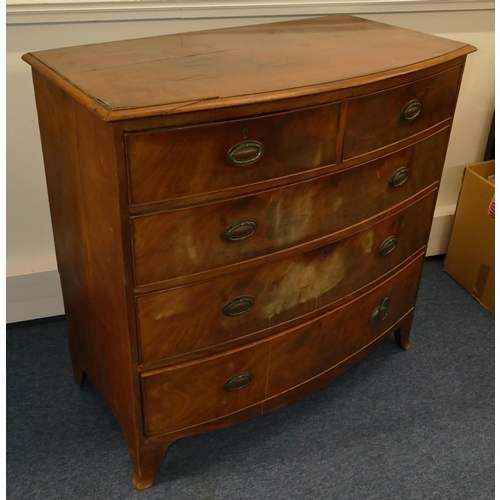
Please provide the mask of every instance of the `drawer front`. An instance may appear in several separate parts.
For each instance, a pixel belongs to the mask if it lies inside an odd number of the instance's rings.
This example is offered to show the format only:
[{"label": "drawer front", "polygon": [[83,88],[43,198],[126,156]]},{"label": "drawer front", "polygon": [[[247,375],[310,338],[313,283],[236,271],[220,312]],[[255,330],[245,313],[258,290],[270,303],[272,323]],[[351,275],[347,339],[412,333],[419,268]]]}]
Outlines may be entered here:
[{"label": "drawer front", "polygon": [[280,177],[336,163],[336,141],[339,118],[339,103],[324,105],[262,117],[167,130],[125,134],[125,138],[130,184],[130,200],[133,205],[165,200],[170,200],[210,192],[214,192]]},{"label": "drawer front", "polygon": [[324,306],[370,283],[392,269],[426,245],[436,196],[432,193],[400,213],[349,237],[295,257],[201,283],[136,297],[136,305],[141,362],[149,362],[211,347],[294,319]]},{"label": "drawer front", "polygon": [[145,432],[148,437],[171,432],[223,417],[262,401],[265,395],[269,357],[269,342],[259,344],[215,358],[170,369],[141,375]]},{"label": "drawer front", "polygon": [[365,295],[304,326],[288,332],[272,340],[271,355],[267,398],[274,396],[309,380],[334,366],[368,345],[389,329],[414,307],[421,268],[423,261],[423,255],[392,278]]},{"label": "drawer front", "polygon": [[458,92],[461,70],[461,65],[433,76],[412,83],[361,97],[350,99],[348,103],[347,121],[343,155],[344,159],[349,159],[380,148],[404,139],[424,130],[453,116],[456,98]]},{"label": "drawer front", "polygon": [[329,235],[368,219],[394,206],[439,180],[444,159],[448,133],[447,128],[426,140],[375,161],[329,175],[225,202],[212,203],[182,210],[132,217],[133,246],[136,284],[143,285],[219,268],[269,254]]}]

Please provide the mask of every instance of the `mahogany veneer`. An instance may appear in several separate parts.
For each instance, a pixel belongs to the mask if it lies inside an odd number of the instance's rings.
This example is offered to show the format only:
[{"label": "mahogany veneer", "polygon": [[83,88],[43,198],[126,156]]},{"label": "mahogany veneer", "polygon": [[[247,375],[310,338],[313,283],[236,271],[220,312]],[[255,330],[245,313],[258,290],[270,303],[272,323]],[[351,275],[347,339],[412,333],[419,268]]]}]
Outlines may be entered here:
[{"label": "mahogany veneer", "polygon": [[391,332],[407,350],[420,275],[465,60],[473,46],[343,15],[296,21],[122,41],[29,53],[23,57],[32,67],[58,265],[61,278],[75,381],[80,384],[86,374],[120,423],[127,441],[137,488],[150,487],[168,447],[175,439],[242,421],[292,402],[340,376],[377,347]]}]

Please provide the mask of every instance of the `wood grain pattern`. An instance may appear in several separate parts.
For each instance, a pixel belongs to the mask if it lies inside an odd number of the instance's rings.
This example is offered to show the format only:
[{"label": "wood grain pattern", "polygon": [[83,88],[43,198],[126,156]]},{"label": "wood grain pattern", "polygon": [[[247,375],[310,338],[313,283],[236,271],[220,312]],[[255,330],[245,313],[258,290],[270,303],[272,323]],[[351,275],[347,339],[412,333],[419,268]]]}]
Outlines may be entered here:
[{"label": "wood grain pattern", "polygon": [[226,416],[192,427],[147,439],[149,445],[157,446],[160,454],[173,441],[183,437],[224,427],[245,421],[259,416],[291,403],[312,393],[343,374],[352,368],[387,340],[387,336],[395,330],[395,334],[403,331],[408,333],[411,326],[414,310],[413,308],[400,321],[371,343],[337,365],[302,384],[280,394]]},{"label": "wood grain pattern", "polygon": [[[132,296],[126,292],[125,282],[130,280],[123,248],[123,233],[128,227],[123,209],[126,205],[126,185],[124,175],[118,183],[115,130],[69,98],[66,94],[38,73],[33,73],[41,131],[54,237],[63,292],[69,343],[75,380],[81,384],[82,371],[86,374],[111,411],[120,423],[125,436],[134,468],[139,469],[142,428],[142,417],[139,407],[139,380],[135,374],[137,363],[137,350],[129,313]],[[84,147],[92,143],[92,148]]]},{"label": "wood grain pattern", "polygon": [[[220,418],[262,401],[265,396],[269,358],[269,343],[262,343],[216,357],[161,371],[148,372],[142,375],[143,402],[145,418],[145,430],[147,437],[171,432]],[[253,379],[247,386],[231,391],[225,390],[224,385],[229,378],[244,372],[253,373]]]},{"label": "wood grain pattern", "polygon": [[[83,382],[83,370],[91,370],[94,363],[84,336],[91,328],[89,315],[85,312],[89,310],[88,282],[89,281],[84,240],[85,224],[80,181],[75,104],[73,100],[57,87],[33,70],[33,79],[41,138],[51,218],[58,269],[61,281],[72,366],[75,380],[79,386]],[[58,109],[58,114],[53,114],[52,109]],[[65,145],[59,144],[62,138]]]},{"label": "wood grain pattern", "polygon": [[[58,265],[62,284],[74,378],[79,385],[85,372],[122,427],[132,463],[134,483],[139,490],[151,486],[168,446],[177,438],[250,419],[310,393],[351,368],[394,331],[398,342],[407,349],[420,272],[466,55],[476,49],[467,45],[344,15],[321,18],[57,49],[22,56],[32,66]],[[247,139],[264,143],[265,155],[247,168],[225,166],[228,148]],[[407,99],[421,99],[424,107],[414,123],[400,123],[399,114]],[[397,246],[386,256],[376,255],[379,247],[390,235],[398,238]],[[400,187],[390,186],[395,172],[410,176]],[[249,238],[240,238],[248,229],[257,231]],[[259,148],[241,153],[250,158]]]},{"label": "wood grain pattern", "polygon": [[[154,131],[125,135],[130,181],[131,204],[141,204],[184,197],[191,195],[223,190],[234,187],[263,181],[336,163],[336,137],[339,124],[339,102],[291,112],[191,127]],[[264,149],[263,157],[254,164],[242,166],[232,166],[227,159],[228,152],[233,146],[250,140],[260,142]]]},{"label": "wood grain pattern", "polygon": [[217,106],[218,101],[201,101],[165,114],[154,115],[155,108],[139,108],[115,112],[126,114],[119,120],[126,132],[138,132],[163,128],[190,126],[194,124],[207,124],[212,122],[239,119],[243,117],[278,113],[300,109],[313,106],[319,106],[385,90],[389,88],[409,84],[414,81],[432,76],[452,68],[458,65],[465,65],[466,55],[451,59],[447,58],[444,62],[436,62],[432,66],[422,63],[418,64],[409,71],[406,67],[383,78],[379,75],[368,82],[362,78],[353,86],[341,86],[335,90],[317,88],[311,93],[300,93],[300,95],[278,96],[271,93],[256,97],[263,99],[256,101],[254,95],[239,96],[236,103],[232,102],[223,107]]},{"label": "wood grain pattern", "polygon": [[288,390],[266,399],[263,404],[263,412],[268,413],[299,399],[304,397],[321,388],[347,372],[375,350],[382,344],[387,341],[387,336],[394,332],[395,334],[401,331],[409,332],[411,326],[414,310],[412,308],[398,323],[389,327],[384,333],[367,345],[339,363],[329,369],[310,379]]},{"label": "wood grain pattern", "polygon": [[[461,74],[461,66],[457,66],[451,69],[428,78],[388,90],[348,100],[348,106],[346,130],[344,149],[344,158],[348,159],[383,147],[417,133],[452,116],[453,116]],[[420,113],[415,119],[408,121],[404,120],[401,115],[406,104],[415,99],[421,103],[422,107]]]},{"label": "wood grain pattern", "polygon": [[36,52],[24,57],[34,66],[43,66],[50,78],[62,75],[69,81],[68,91],[82,101],[99,106],[104,119],[125,118],[119,111],[140,108],[142,116],[148,108],[153,108],[153,113],[179,112],[193,104],[213,102],[219,107],[237,104],[240,97],[251,95],[254,100],[265,99],[266,94],[273,93],[275,98],[313,93],[318,85],[323,84],[321,90],[333,90],[392,76],[403,68],[407,71],[413,66],[419,69],[464,55],[475,50],[466,44],[348,16],[333,16],[311,19],[147,38]]},{"label": "wood grain pattern", "polygon": [[[272,341],[268,389],[267,397],[271,397],[297,386],[342,362],[382,335],[395,324],[414,307],[421,268],[423,261],[423,255],[383,284],[355,301],[336,310],[304,326],[283,334]],[[370,315],[386,296],[391,298],[387,316],[382,320],[370,322]]]},{"label": "wood grain pattern", "polygon": [[[142,362],[150,362],[202,349],[219,344],[285,323],[297,317],[324,307],[352,293],[388,272],[426,245],[434,208],[435,196],[434,192],[400,213],[352,236],[295,257],[213,280],[151,294],[141,295],[136,298],[139,343]],[[232,300],[241,296],[252,296],[255,300],[253,307],[246,313],[235,316],[224,316],[223,307]],[[393,235],[397,237],[396,249],[384,256],[379,255],[379,248],[383,241]]]},{"label": "wood grain pattern", "polygon": [[[209,269],[220,268],[239,261],[245,261],[328,235],[374,216],[394,206],[439,180],[445,153],[448,130],[445,130],[420,143],[373,162],[327,176],[277,189],[271,190],[225,202],[214,203],[192,208],[132,218],[136,284],[141,285],[163,281],[181,275],[195,274]],[[257,232],[245,241],[227,242],[224,238],[224,231],[230,224],[243,219],[255,220],[258,226]],[[412,173],[406,183],[396,189],[389,187],[389,180],[396,169],[406,165]],[[371,192],[370,198],[365,195],[367,189]]]},{"label": "wood grain pattern", "polygon": [[[248,348],[194,363],[147,373],[142,376],[143,396],[147,434],[151,436],[169,433],[223,417],[304,383],[340,363],[364,348],[386,332],[391,325],[395,325],[414,307],[419,276],[423,259],[421,254],[415,261],[380,286],[352,302],[301,327],[255,344]],[[247,386],[232,392],[225,391],[223,387],[225,381],[234,374],[251,371],[255,378]],[[391,303],[387,317],[382,321],[370,323],[370,315],[382,298],[391,296]],[[406,284],[411,288],[404,290]]]}]

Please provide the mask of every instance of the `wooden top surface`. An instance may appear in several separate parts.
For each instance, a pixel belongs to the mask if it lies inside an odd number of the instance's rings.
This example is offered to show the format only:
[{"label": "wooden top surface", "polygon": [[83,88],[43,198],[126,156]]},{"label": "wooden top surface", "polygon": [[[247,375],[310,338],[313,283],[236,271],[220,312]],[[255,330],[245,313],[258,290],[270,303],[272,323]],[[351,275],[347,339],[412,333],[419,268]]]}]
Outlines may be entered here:
[{"label": "wooden top surface", "polygon": [[162,114],[244,103],[249,95],[254,101],[291,97],[321,91],[335,90],[427,67],[472,52],[475,48],[466,44],[345,15],[336,15],[302,20],[161,36],[40,51],[24,55],[23,59],[106,120]]}]

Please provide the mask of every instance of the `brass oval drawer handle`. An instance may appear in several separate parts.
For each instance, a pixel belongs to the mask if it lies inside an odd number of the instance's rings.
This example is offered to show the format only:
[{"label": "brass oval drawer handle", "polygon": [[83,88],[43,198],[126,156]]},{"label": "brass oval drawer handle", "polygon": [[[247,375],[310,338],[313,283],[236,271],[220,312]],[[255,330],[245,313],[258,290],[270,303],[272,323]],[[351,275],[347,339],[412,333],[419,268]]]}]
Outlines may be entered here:
[{"label": "brass oval drawer handle", "polygon": [[389,181],[389,183],[390,187],[395,188],[396,188],[402,185],[407,181],[409,177],[410,171],[407,167],[400,167],[393,173]]},{"label": "brass oval drawer handle", "polygon": [[421,102],[417,99],[412,99],[405,105],[401,112],[401,118],[405,121],[411,121],[418,117],[421,111],[422,107]]},{"label": "brass oval drawer handle", "polygon": [[379,255],[384,256],[388,255],[389,254],[396,248],[397,244],[397,238],[394,234],[384,240],[381,244],[379,248]]},{"label": "brass oval drawer handle", "polygon": [[240,389],[248,385],[252,381],[254,377],[253,373],[249,372],[245,372],[238,374],[231,377],[225,382],[223,386],[224,390],[228,391],[232,391]]},{"label": "brass oval drawer handle", "polygon": [[389,297],[385,297],[378,306],[374,309],[372,313],[371,312],[370,321],[371,323],[384,320],[387,317],[390,304],[390,299]]},{"label": "brass oval drawer handle", "polygon": [[231,242],[235,242],[244,240],[252,236],[257,231],[258,225],[254,220],[250,219],[242,219],[244,220],[237,221],[231,224],[225,229],[224,234],[226,241]]},{"label": "brass oval drawer handle", "polygon": [[246,166],[257,162],[264,155],[264,146],[258,141],[251,140],[238,143],[230,148],[227,154],[227,160],[230,165],[235,166]]},{"label": "brass oval drawer handle", "polygon": [[226,304],[222,310],[222,313],[226,316],[236,316],[241,315],[249,311],[253,306],[256,300],[251,296],[240,296],[230,301]]}]

